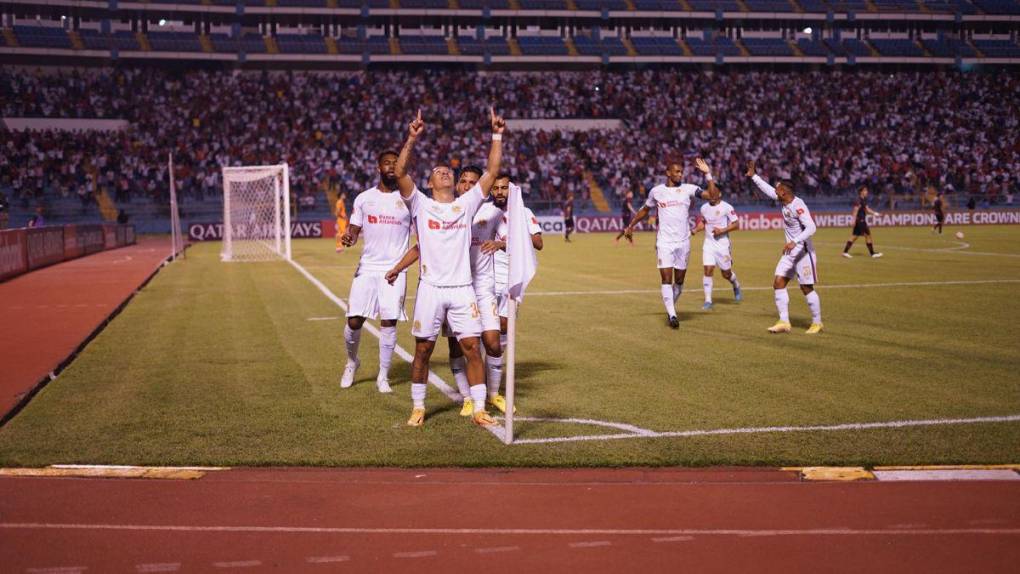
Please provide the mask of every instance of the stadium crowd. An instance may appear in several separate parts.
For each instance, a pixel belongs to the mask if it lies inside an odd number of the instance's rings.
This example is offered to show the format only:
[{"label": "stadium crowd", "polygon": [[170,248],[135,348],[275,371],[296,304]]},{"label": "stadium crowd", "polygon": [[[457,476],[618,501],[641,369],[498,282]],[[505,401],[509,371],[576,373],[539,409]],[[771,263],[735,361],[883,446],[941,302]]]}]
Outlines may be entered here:
[{"label": "stadium crowd", "polygon": [[583,172],[589,169],[609,195],[649,189],[661,179],[663,157],[672,154],[709,157],[732,202],[753,196],[742,175],[743,160],[757,157],[772,176],[791,179],[803,195],[837,195],[867,183],[876,192],[912,193],[934,188],[980,195],[994,203],[1017,191],[1020,179],[1020,76],[1008,73],[912,72],[697,72],[670,70],[515,73],[448,71],[374,71],[367,73],[234,73],[222,71],[171,72],[155,69],[125,69],[55,73],[0,72],[0,111],[6,117],[122,118],[131,123],[124,131],[65,133],[0,131],[0,183],[25,203],[49,191],[89,200],[91,173],[120,199],[164,198],[167,192],[166,155],[174,151],[178,188],[187,200],[220,195],[220,166],[289,162],[292,189],[298,197],[313,197],[323,184],[355,192],[375,183],[374,157],[381,149],[398,148],[414,106],[420,105],[431,129],[419,153],[417,176],[426,177],[424,167],[440,162],[484,164],[487,107],[493,105],[507,118],[620,118],[624,128],[581,132],[517,132],[508,139],[506,165],[534,199],[557,200],[569,194],[588,197]]}]

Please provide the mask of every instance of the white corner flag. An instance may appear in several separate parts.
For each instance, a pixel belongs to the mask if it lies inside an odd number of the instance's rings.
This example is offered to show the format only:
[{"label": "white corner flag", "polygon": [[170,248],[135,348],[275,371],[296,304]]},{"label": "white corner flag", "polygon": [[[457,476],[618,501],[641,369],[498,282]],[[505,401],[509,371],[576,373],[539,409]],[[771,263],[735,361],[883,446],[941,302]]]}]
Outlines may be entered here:
[{"label": "white corner flag", "polygon": [[508,200],[508,231],[507,235],[508,277],[508,333],[506,355],[506,398],[505,443],[510,444],[513,440],[513,422],[515,367],[515,340],[517,305],[522,301],[526,288],[536,273],[537,263],[523,201],[521,188],[511,182]]}]

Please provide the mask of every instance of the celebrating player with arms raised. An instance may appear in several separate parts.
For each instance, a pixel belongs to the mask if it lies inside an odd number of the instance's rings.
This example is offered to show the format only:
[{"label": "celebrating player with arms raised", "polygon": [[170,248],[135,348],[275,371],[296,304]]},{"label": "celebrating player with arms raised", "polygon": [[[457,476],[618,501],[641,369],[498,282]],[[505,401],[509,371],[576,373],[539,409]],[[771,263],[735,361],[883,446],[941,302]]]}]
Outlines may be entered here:
[{"label": "celebrating player with arms raised", "polygon": [[774,188],[756,174],[754,161],[749,161],[746,174],[766,196],[781,203],[786,242],[783,249],[783,254],[775,269],[774,286],[775,303],[779,314],[779,321],[767,330],[771,333],[787,333],[791,331],[788,308],[789,304],[789,296],[786,288],[790,279],[795,275],[805,296],[812,315],[812,322],[806,334],[818,334],[823,330],[819,295],[813,288],[817,278],[816,257],[811,239],[816,230],[816,226],[805,203],[794,195],[792,184],[781,180]]},{"label": "celebrating player with arms raised", "polygon": [[[647,217],[652,206],[657,208],[659,227],[656,238],[657,266],[660,272],[662,300],[667,312],[668,323],[673,330],[679,328],[679,320],[676,313],[676,302],[682,292],[690,251],[690,229],[689,214],[692,197],[702,198],[703,191],[698,185],[682,183],[683,167],[679,161],[668,161],[666,168],[666,183],[655,186],[649,193],[644,206],[635,215],[624,233],[628,238],[632,236],[635,227]],[[715,186],[709,166],[699,157],[696,161],[696,167],[706,175],[710,191]]]}]

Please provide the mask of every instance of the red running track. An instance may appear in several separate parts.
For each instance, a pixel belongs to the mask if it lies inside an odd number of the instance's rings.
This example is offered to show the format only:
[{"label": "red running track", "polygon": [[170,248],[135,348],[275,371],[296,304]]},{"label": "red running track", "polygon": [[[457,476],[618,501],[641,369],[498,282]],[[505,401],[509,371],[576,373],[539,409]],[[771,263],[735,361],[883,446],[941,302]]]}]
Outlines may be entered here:
[{"label": "red running track", "polygon": [[34,271],[0,284],[0,315],[3,319],[0,336],[0,418],[13,409],[50,373],[62,365],[96,329],[102,325],[157,269],[170,252],[170,238],[140,238],[137,244],[94,254]]},{"label": "red running track", "polygon": [[470,569],[492,572],[794,572],[1015,572],[1020,559],[1020,481],[807,483],[788,472],[768,470],[317,470],[246,469],[210,473],[200,480],[184,481],[0,477],[0,564],[4,572],[447,572]]}]

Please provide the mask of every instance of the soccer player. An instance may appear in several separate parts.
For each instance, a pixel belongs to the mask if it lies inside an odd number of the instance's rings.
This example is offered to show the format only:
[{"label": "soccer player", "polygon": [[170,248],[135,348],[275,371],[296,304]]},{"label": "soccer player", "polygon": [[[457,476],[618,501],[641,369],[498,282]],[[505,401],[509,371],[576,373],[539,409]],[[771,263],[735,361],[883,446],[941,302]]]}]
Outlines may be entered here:
[{"label": "soccer player", "polygon": [[460,343],[466,363],[465,368],[473,404],[472,422],[482,426],[494,425],[496,421],[485,411],[486,386],[484,368],[480,352],[481,314],[473,288],[471,261],[471,227],[475,216],[487,197],[500,168],[505,121],[490,109],[492,136],[486,171],[471,190],[455,198],[453,172],[447,165],[436,165],[429,178],[433,198],[425,196],[407,173],[407,165],[415,143],[426,128],[420,110],[409,126],[409,134],[398,159],[396,168],[397,184],[414,221],[420,253],[419,266],[419,283],[415,304],[412,334],[416,340],[411,387],[413,406],[407,425],[423,426],[425,417],[425,400],[430,359],[445,319]]},{"label": "soccer player", "polygon": [[712,293],[715,267],[718,266],[723,277],[732,284],[735,302],[740,302],[742,298],[741,288],[735,272],[732,268],[732,255],[729,234],[739,228],[739,221],[734,208],[722,199],[721,191],[717,187],[704,195],[708,202],[703,204],[700,210],[701,217],[692,235],[702,230],[706,231],[703,246],[703,261],[704,271],[703,286],[705,298],[703,310],[711,310],[713,306]]},{"label": "soccer player", "polygon": [[820,300],[814,286],[817,279],[816,257],[811,238],[816,230],[816,226],[805,203],[794,195],[792,184],[781,180],[774,188],[756,174],[754,161],[749,161],[746,174],[766,196],[781,203],[786,242],[783,249],[783,254],[776,267],[773,287],[775,302],[779,316],[779,321],[767,330],[774,334],[791,332],[788,309],[789,297],[786,287],[790,279],[795,275],[806,298],[812,317],[812,322],[806,334],[819,334],[823,329]]},{"label": "soccer player", "polygon": [[565,230],[565,241],[570,242],[570,236],[573,232],[575,227],[574,214],[574,196],[569,194],[563,204],[562,208]]},{"label": "soccer player", "polygon": [[390,393],[388,374],[397,337],[396,322],[407,318],[403,307],[406,289],[406,276],[402,275],[392,284],[386,281],[385,274],[406,251],[409,240],[411,216],[403,200],[396,194],[397,182],[395,171],[398,153],[384,150],[376,159],[380,181],[375,187],[365,190],[355,198],[349,224],[341,237],[341,244],[346,247],[353,246],[360,237],[364,237],[364,246],[351,288],[344,337],[348,360],[341,378],[341,388],[351,387],[360,364],[358,352],[363,324],[367,318],[380,319],[379,368],[376,383],[379,392]]},{"label": "soccer player", "polygon": [[[666,165],[666,183],[657,185],[650,191],[644,206],[635,214],[625,231],[626,237],[631,237],[636,226],[647,217],[651,208],[656,207],[659,226],[656,237],[657,266],[660,272],[662,300],[667,312],[667,320],[670,328],[679,329],[679,320],[676,313],[676,302],[681,295],[690,253],[690,229],[689,214],[692,197],[702,198],[704,192],[698,185],[682,183],[683,167],[680,162],[671,160]],[[696,161],[696,167],[706,175],[711,190],[715,186],[709,166],[699,157]]]},{"label": "soccer player", "polygon": [[849,251],[854,243],[859,237],[864,236],[867,248],[872,258],[877,258],[882,257],[883,253],[875,253],[869,226],[866,219],[869,214],[877,216],[881,215],[868,206],[868,199],[869,191],[865,185],[858,190],[858,198],[855,202],[852,214],[852,218],[854,225],[851,238],[847,241],[842,255],[846,258],[853,258]]},{"label": "soccer player", "polygon": [[[632,206],[633,194],[632,192],[628,190],[625,195],[621,207],[621,220],[623,228],[620,233],[616,236],[615,241],[618,244],[621,237],[625,237],[625,230],[628,227],[633,216],[636,212]],[[632,236],[626,237],[632,247],[634,243]]]},{"label": "soccer player", "polygon": [[935,201],[933,203],[933,208],[936,220],[932,233],[942,234],[944,220],[946,216],[946,212],[943,193],[941,191],[937,193]]},{"label": "soccer player", "polygon": [[[502,348],[500,340],[500,321],[496,294],[493,255],[502,245],[496,239],[496,233],[506,207],[506,185],[509,181],[509,176],[502,174],[497,177],[491,192],[493,201],[482,204],[472,222],[471,243],[472,283],[481,317],[482,325],[481,339],[486,352],[485,360],[487,385],[490,403],[505,413],[505,399],[497,393],[502,373]],[[456,337],[448,332],[448,324],[444,324],[443,330],[448,340],[451,371],[463,400],[460,416],[473,416],[474,406],[465,369],[466,363],[462,349]],[[462,170],[455,189],[458,197],[470,191],[479,180],[483,173],[479,167],[469,166]],[[395,279],[397,275],[420,258],[420,248],[416,244],[387,275],[387,279]],[[497,191],[503,185],[502,195]],[[492,392],[494,384],[496,391]]]},{"label": "soccer player", "polygon": [[340,253],[344,250],[343,237],[346,232],[348,224],[348,217],[346,209],[346,201],[347,197],[346,192],[342,192],[338,198],[335,206],[336,226],[336,252]]}]

